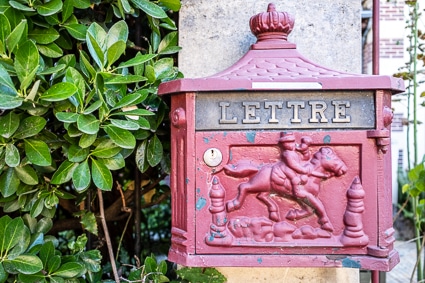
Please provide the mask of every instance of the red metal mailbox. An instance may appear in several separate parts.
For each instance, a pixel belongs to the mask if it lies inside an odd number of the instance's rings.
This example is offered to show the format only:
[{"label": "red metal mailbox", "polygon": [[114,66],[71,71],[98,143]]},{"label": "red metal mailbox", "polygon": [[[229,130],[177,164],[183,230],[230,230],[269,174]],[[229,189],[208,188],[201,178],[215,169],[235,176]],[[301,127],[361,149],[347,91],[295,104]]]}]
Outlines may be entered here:
[{"label": "red metal mailbox", "polygon": [[177,80],[160,84],[159,95],[171,95],[172,172],[171,176],[172,202],[172,244],[169,254],[170,261],[189,266],[225,266],[348,267],[386,271],[391,270],[399,261],[398,253],[393,249],[394,231],[392,226],[390,126],[392,120],[391,95],[404,90],[403,81],[392,77],[343,73],[319,66],[300,55],[293,44],[286,40],[293,27],[294,19],[286,13],[276,11],[274,5],[270,4],[266,13],[261,13],[251,18],[249,26],[258,39],[245,56],[227,70],[206,78]]}]

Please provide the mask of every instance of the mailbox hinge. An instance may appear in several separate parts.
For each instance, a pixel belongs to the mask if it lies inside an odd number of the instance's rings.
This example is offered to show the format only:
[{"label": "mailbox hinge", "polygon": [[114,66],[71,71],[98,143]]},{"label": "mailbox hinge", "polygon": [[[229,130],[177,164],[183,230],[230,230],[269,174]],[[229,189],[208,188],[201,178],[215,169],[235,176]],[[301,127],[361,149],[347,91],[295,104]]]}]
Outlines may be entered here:
[{"label": "mailbox hinge", "polygon": [[378,148],[378,150],[385,154],[388,150],[388,146],[390,145],[390,131],[386,129],[382,129],[384,130],[373,130],[367,131],[367,138],[372,138],[376,139],[376,144]]}]

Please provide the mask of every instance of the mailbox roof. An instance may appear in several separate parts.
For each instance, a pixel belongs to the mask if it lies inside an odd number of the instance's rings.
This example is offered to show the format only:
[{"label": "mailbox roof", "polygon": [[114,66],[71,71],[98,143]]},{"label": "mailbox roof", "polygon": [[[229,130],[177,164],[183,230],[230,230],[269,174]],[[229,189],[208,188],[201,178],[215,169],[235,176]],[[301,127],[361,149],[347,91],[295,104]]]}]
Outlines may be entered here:
[{"label": "mailbox roof", "polygon": [[404,83],[402,79],[386,76],[344,73],[321,66],[307,59],[296,50],[296,45],[287,41],[288,34],[292,31],[295,20],[289,13],[276,11],[274,4],[270,3],[266,13],[261,13],[251,17],[250,22],[251,31],[257,38],[257,43],[252,45],[250,50],[234,65],[223,71],[209,77],[190,79],[183,79],[162,83],[157,91],[161,95],[184,92],[215,91],[231,91],[282,90],[390,90],[394,93],[404,92]]},{"label": "mailbox roof", "polygon": [[357,74],[346,73],[330,69],[316,64],[302,56],[295,48],[263,49],[255,49],[251,48],[241,59],[232,66],[225,70],[214,75],[202,78],[197,78],[191,79],[187,78],[166,82],[160,85],[158,93],[161,95],[184,92],[213,91],[243,91],[266,90],[310,90],[314,89],[321,90],[391,90],[395,93],[404,92],[404,83],[402,79],[388,76]]}]

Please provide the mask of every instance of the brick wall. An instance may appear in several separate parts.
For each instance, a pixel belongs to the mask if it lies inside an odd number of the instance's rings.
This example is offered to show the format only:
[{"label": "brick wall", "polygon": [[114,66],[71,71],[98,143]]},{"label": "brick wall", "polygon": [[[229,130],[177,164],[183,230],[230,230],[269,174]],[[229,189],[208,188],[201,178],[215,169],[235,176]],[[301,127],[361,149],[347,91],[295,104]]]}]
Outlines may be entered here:
[{"label": "brick wall", "polygon": [[[381,29],[392,29],[395,25],[399,27],[405,27],[404,10],[405,5],[404,1],[393,1],[391,2],[381,1],[380,6],[380,25]],[[399,35],[394,35],[387,30],[382,32],[381,32],[380,45],[380,58],[403,58],[404,51],[405,49],[403,44],[404,38]]]}]

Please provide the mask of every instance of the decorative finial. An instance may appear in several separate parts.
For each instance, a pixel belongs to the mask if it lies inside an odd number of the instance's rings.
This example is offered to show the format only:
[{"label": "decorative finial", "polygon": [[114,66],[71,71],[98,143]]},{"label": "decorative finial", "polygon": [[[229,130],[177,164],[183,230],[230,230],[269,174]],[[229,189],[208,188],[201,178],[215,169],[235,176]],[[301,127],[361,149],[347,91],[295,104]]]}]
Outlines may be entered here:
[{"label": "decorative finial", "polygon": [[272,40],[281,40],[286,41],[289,33],[292,31],[294,24],[294,19],[291,15],[286,12],[277,12],[274,3],[268,4],[267,12],[258,14],[250,18],[250,27],[252,32],[257,38],[257,42],[261,41]]}]

